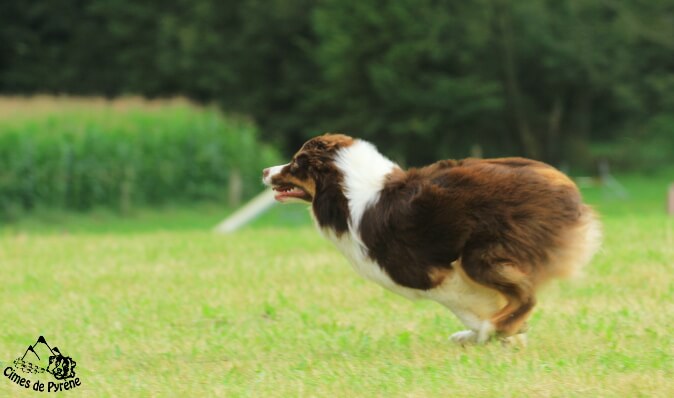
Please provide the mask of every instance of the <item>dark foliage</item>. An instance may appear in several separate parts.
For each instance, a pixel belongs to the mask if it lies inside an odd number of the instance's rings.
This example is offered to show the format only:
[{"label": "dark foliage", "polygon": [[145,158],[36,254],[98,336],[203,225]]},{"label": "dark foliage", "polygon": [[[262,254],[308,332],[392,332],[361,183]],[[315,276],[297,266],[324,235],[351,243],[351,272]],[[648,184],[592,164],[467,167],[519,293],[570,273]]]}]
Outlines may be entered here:
[{"label": "dark foliage", "polygon": [[0,93],[59,92],[114,95],[133,93],[155,96],[185,94],[202,101],[217,101],[224,109],[253,115],[266,138],[291,149],[318,132],[338,130],[370,139],[397,159],[414,165],[442,157],[467,155],[473,145],[481,145],[485,155],[525,155],[558,164],[589,165],[591,159],[602,155],[627,168],[673,162],[674,153],[674,3],[668,0],[599,2],[592,0],[527,1],[497,0],[456,1],[436,0],[361,1],[357,0],[251,0],[205,1],[54,0],[39,2],[8,1],[0,3]]}]

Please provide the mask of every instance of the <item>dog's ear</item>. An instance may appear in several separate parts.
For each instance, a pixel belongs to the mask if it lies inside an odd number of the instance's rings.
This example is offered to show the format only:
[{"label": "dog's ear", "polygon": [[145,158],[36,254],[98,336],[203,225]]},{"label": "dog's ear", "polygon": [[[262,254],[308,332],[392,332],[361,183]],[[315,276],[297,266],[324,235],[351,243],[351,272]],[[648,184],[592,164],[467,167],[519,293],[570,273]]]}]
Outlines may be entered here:
[{"label": "dog's ear", "polygon": [[323,139],[327,134],[317,137],[313,138],[305,143],[302,147],[300,151],[312,152],[314,151],[318,152],[327,150],[327,147]]},{"label": "dog's ear", "polygon": [[325,140],[319,139],[315,140],[312,150],[313,149],[319,151],[324,151],[328,150],[328,146]]},{"label": "dog's ear", "polygon": [[318,141],[320,141],[324,145],[324,149],[329,151],[333,151],[340,148],[349,146],[353,143],[354,139],[352,137],[339,133],[327,133],[320,137]]},{"label": "dog's ear", "polygon": [[341,148],[349,146],[353,143],[354,139],[348,136],[342,134],[327,133],[316,137],[306,142],[301,149],[300,152],[306,152],[313,155],[322,156],[332,153]]}]

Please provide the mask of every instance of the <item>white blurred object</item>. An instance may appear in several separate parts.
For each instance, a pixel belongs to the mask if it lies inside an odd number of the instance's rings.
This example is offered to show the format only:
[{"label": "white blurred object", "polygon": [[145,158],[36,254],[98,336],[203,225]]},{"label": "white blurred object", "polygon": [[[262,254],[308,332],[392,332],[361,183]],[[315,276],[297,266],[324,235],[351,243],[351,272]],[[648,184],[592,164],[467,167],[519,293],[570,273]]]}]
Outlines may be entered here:
[{"label": "white blurred object", "polygon": [[234,232],[254,219],[266,211],[276,203],[274,198],[275,194],[272,189],[267,189],[258,195],[236,211],[220,223],[213,230],[218,233],[230,233]]}]

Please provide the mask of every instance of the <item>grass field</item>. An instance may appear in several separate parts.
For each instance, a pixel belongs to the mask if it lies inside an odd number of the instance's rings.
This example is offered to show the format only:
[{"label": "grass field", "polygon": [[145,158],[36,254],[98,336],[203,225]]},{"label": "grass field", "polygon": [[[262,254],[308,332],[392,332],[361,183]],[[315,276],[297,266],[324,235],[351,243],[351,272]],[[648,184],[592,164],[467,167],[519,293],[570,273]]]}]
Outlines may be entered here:
[{"label": "grass field", "polygon": [[[553,397],[674,397],[674,218],[664,215],[666,183],[674,180],[674,173],[657,177],[622,177],[631,196],[623,200],[595,187],[584,194],[603,214],[605,245],[581,279],[556,283],[543,292],[531,323],[528,348],[522,350],[494,345],[462,348],[451,343],[447,337],[462,327],[449,311],[431,302],[410,302],[359,278],[343,258],[313,230],[302,207],[279,207],[242,232],[228,236],[217,236],[208,231],[225,213],[215,205],[138,211],[123,219],[101,210],[83,215],[44,213],[0,228],[1,321],[0,360],[3,369],[40,335],[75,359],[82,386],[66,396],[244,396],[267,397],[276,396]],[[3,376],[0,380],[0,397],[38,394],[15,385]]]}]

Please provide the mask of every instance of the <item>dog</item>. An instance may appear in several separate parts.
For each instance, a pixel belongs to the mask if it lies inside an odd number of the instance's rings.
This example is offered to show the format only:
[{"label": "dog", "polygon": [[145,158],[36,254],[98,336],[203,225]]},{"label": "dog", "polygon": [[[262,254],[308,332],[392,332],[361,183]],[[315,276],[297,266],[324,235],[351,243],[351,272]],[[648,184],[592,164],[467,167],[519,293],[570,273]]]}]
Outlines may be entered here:
[{"label": "dog", "polygon": [[297,202],[309,204],[314,221],[320,232],[336,246],[362,276],[398,294],[413,299],[423,298],[433,300],[449,308],[468,329],[451,335],[451,339],[460,344],[485,343],[493,338],[525,344],[526,323],[536,303],[536,292],[550,279],[572,275],[589,262],[600,246],[601,230],[597,216],[591,208],[583,203],[577,186],[564,174],[545,163],[523,158],[443,160],[425,167],[405,170],[384,156],[369,142],[344,135],[327,133],[307,141],[288,164],[263,169],[263,183],[276,191],[275,199],[282,203]]}]

